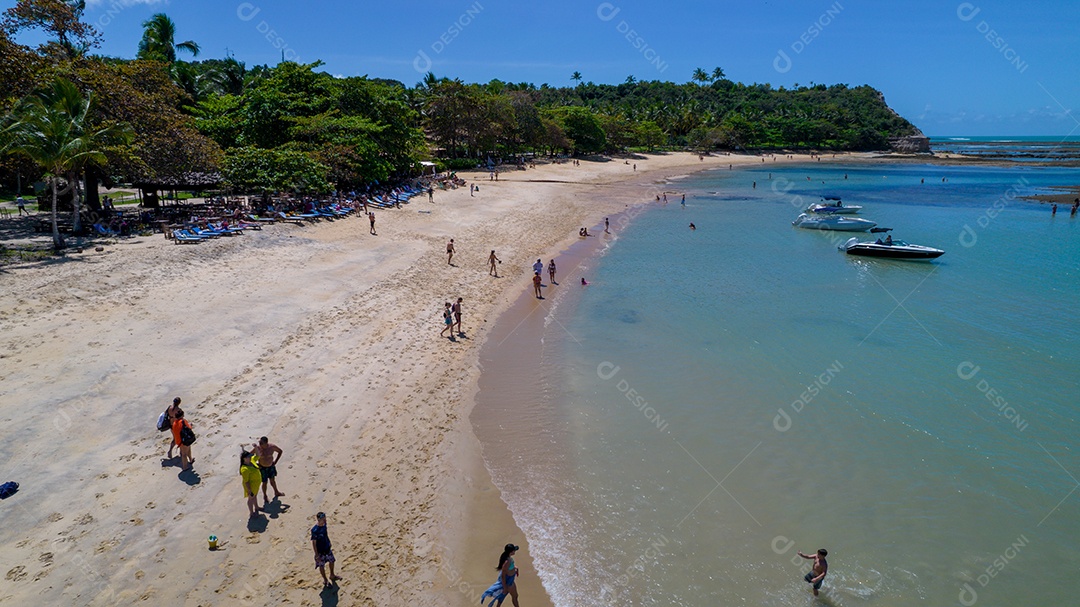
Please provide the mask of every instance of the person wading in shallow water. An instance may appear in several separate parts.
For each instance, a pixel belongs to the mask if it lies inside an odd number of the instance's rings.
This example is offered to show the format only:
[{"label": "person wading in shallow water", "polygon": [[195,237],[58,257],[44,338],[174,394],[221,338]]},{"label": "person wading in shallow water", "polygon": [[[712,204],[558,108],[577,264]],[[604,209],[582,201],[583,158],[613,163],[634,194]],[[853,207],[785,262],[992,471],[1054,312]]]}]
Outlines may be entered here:
[{"label": "person wading in shallow water", "polygon": [[817,596],[828,571],[828,565],[826,558],[828,553],[826,549],[819,549],[815,555],[807,555],[800,551],[796,553],[804,559],[815,561],[811,571],[803,579],[812,585],[813,594]]}]

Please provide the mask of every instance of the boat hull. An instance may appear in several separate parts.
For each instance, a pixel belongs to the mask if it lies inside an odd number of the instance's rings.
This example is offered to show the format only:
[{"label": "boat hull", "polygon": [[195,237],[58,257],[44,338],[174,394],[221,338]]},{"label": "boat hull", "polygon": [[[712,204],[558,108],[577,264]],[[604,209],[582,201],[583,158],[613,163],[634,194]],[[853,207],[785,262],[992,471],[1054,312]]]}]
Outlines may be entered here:
[{"label": "boat hull", "polygon": [[856,256],[873,257],[893,259],[916,260],[927,260],[937,258],[944,254],[944,251],[927,247],[913,248],[909,247],[885,246],[877,246],[855,245],[846,249],[847,254]]}]

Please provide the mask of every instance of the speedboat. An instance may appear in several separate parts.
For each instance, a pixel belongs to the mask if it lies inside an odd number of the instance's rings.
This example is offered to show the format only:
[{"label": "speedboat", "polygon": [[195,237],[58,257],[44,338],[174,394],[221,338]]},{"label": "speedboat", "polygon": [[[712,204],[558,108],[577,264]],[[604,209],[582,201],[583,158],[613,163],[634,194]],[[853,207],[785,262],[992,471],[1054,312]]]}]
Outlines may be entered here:
[{"label": "speedboat", "polygon": [[817,215],[813,215],[802,213],[796,220],[792,222],[792,225],[800,228],[811,229],[841,231],[866,231],[876,226],[876,223],[865,219],[845,217],[833,214]]},{"label": "speedboat", "polygon": [[820,214],[857,214],[863,207],[859,205],[843,205],[839,198],[832,201],[823,203],[816,203],[808,207],[807,211]]},{"label": "speedboat", "polygon": [[891,258],[895,259],[922,260],[934,259],[944,254],[944,250],[908,243],[902,240],[891,240],[891,239],[861,242],[856,238],[850,238],[840,249],[851,255]]}]

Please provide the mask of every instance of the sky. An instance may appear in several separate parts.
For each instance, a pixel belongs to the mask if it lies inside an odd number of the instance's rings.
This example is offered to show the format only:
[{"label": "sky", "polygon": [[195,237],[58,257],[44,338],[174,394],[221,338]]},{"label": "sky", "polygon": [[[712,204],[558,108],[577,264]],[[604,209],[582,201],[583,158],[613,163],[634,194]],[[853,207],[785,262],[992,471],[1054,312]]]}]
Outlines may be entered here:
[{"label": "sky", "polygon": [[[275,64],[284,58],[302,62],[324,61],[322,69],[334,75],[391,78],[413,86],[427,71],[468,82],[507,81],[568,86],[573,72],[580,72],[585,82],[620,83],[628,78],[687,82],[695,68],[721,67],[730,80],[788,87],[813,83],[869,85],[883,92],[887,103],[930,136],[1080,136],[1080,116],[1069,111],[1080,98],[1080,0],[1009,1],[739,0],[660,2],[653,0],[548,0],[541,2],[494,0],[384,0],[380,2],[325,0],[88,0],[85,19],[103,33],[102,55],[134,57],[143,21],[156,12],[166,12],[177,24],[177,41],[193,40],[203,48],[200,58],[224,58],[227,53],[248,65]],[[18,40],[33,45],[42,39],[28,34]],[[12,7],[14,0],[0,0],[0,8]]]}]

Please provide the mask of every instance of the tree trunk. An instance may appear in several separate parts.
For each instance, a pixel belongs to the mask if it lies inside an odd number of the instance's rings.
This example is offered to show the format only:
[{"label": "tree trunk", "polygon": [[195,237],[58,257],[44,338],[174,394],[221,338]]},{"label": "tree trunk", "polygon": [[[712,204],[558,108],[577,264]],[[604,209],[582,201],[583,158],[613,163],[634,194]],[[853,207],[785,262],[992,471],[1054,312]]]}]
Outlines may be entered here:
[{"label": "tree trunk", "polygon": [[81,219],[81,207],[82,199],[79,188],[78,174],[73,171],[68,173],[68,180],[72,187],[73,205],[73,233],[77,238],[80,245],[82,232]]},{"label": "tree trunk", "polygon": [[60,235],[58,227],[57,212],[58,185],[57,183],[58,177],[54,176],[50,180],[52,187],[52,197],[51,216],[52,232],[54,251],[59,252],[63,247],[63,242]]}]

